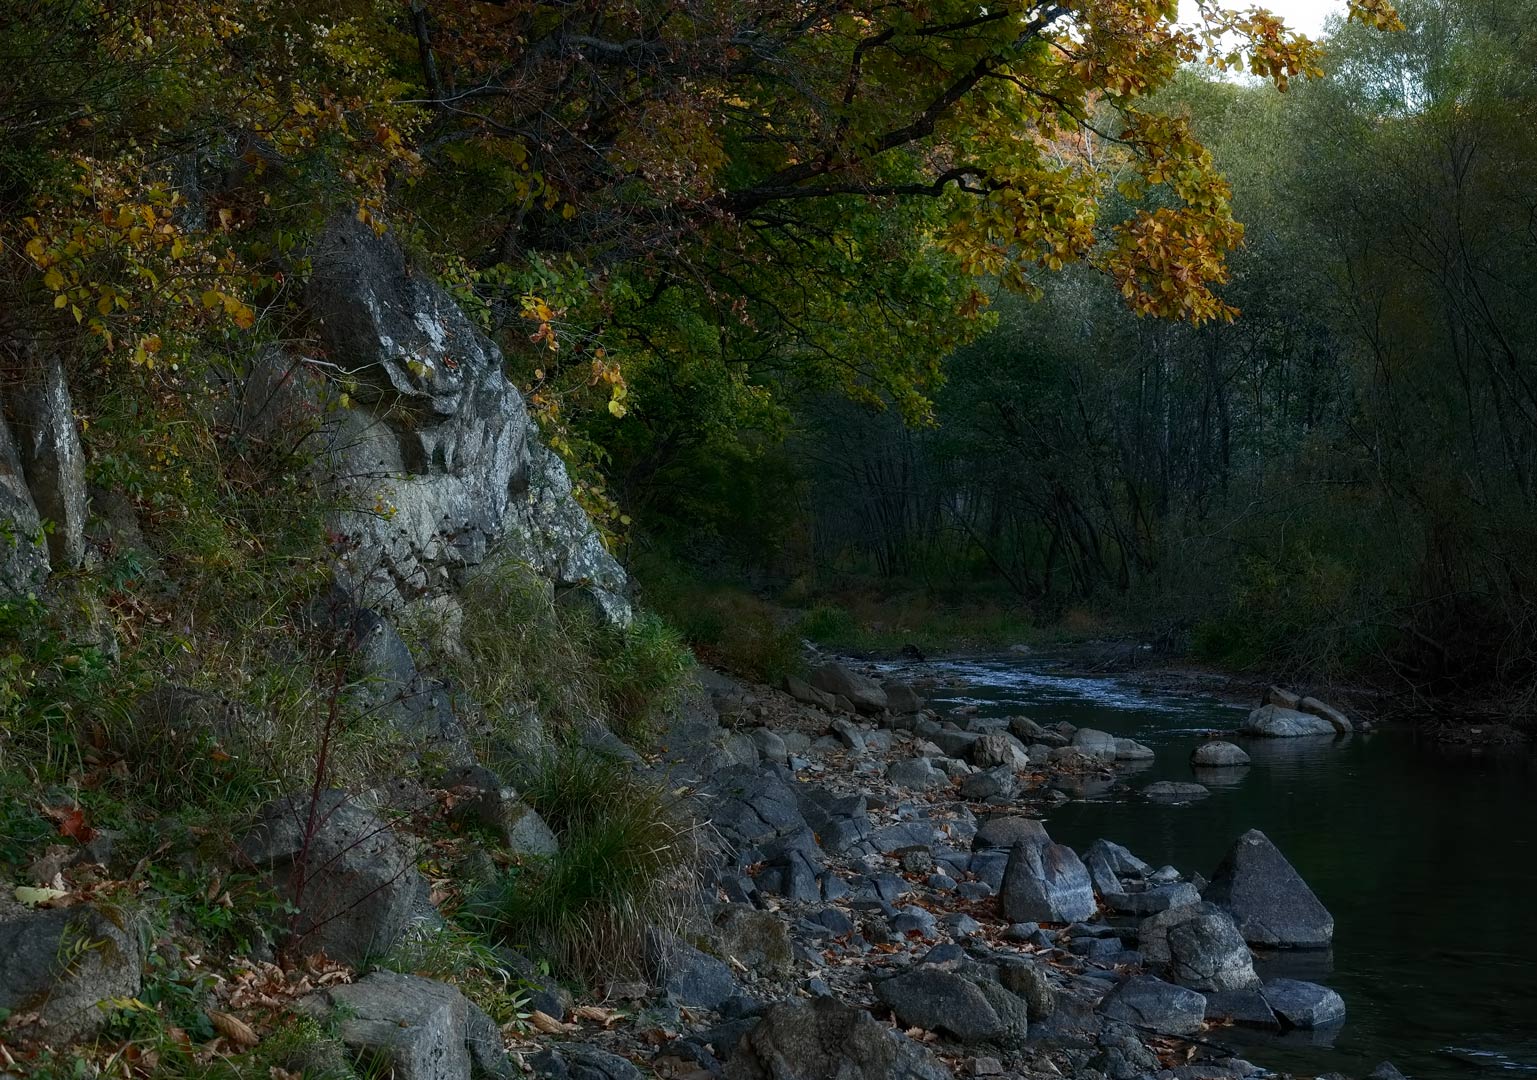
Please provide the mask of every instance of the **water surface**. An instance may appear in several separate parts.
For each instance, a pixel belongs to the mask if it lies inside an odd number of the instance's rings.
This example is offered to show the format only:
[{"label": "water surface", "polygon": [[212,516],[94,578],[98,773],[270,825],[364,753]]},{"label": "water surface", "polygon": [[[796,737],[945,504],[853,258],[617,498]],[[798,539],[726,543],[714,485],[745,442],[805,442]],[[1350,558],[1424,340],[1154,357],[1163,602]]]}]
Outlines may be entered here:
[{"label": "water surface", "polygon": [[[1026,715],[1040,723],[1066,721],[1137,739],[1156,751],[1156,760],[1119,778],[1134,791],[1090,792],[1048,813],[1052,838],[1080,850],[1099,836],[1116,840],[1149,862],[1209,876],[1236,836],[1259,827],[1277,844],[1336,918],[1335,946],[1330,954],[1290,954],[1262,974],[1291,974],[1332,985],[1347,1001],[1348,1020],[1329,1045],[1312,1045],[1308,1039],[1221,1033],[1260,1065],[1301,1073],[1341,1072],[1359,1077],[1387,1058],[1413,1078],[1537,1077],[1537,755],[1524,750],[1446,748],[1396,730],[1340,738],[1236,739],[1253,759],[1250,767],[1196,776],[1187,760],[1207,729],[1234,729],[1247,707],[1199,695],[1151,691],[1114,679],[1073,677],[1059,660],[1007,658],[912,665],[904,671],[965,680],[965,686],[930,693],[937,708],[975,703],[983,715]],[[1195,780],[1208,784],[1211,796],[1185,806],[1151,803],[1134,792],[1154,780]]]}]

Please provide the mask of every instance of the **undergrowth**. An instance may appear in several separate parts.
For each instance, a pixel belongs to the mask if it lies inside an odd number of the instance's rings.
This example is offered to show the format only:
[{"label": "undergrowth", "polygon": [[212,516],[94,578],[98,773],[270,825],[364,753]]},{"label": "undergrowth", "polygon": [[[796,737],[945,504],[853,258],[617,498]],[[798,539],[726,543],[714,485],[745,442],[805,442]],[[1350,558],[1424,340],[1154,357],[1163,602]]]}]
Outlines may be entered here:
[{"label": "undergrowth", "polygon": [[652,737],[658,720],[681,692],[695,661],[680,635],[659,615],[640,611],[628,627],[606,625],[584,606],[559,602],[548,582],[525,565],[509,561],[486,566],[462,591],[463,619],[459,631],[462,650],[437,650],[448,672],[488,714],[493,729],[504,735],[526,735],[535,717],[555,733],[578,730],[596,718],[628,742],[646,744]]},{"label": "undergrowth", "polygon": [[547,959],[559,973],[584,980],[640,973],[644,964],[646,935],[656,928],[676,927],[685,915],[697,858],[697,830],[670,792],[636,775],[627,763],[586,749],[566,748],[547,757],[522,793],[558,835],[560,853],[546,860],[530,860],[507,871],[489,899],[472,909],[491,934],[509,945]]}]

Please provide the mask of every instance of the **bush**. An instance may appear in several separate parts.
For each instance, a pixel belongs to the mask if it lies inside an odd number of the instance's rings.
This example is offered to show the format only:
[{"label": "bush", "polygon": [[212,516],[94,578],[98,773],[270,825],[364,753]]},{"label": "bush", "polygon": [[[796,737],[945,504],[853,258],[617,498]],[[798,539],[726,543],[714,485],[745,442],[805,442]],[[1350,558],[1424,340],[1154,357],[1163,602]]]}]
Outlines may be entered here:
[{"label": "bush", "polygon": [[548,959],[557,970],[581,979],[639,973],[644,957],[645,934],[654,927],[676,926],[690,902],[697,847],[694,827],[669,792],[635,774],[625,762],[585,749],[569,748],[546,758],[523,794],[559,836],[560,854],[546,860],[530,860],[506,873],[491,900],[470,909],[497,939]]},{"label": "bush", "polygon": [[629,628],[601,628],[593,637],[596,680],[611,728],[624,739],[642,743],[651,741],[655,718],[678,700],[685,680],[696,664],[681,635],[656,613],[639,612]]}]

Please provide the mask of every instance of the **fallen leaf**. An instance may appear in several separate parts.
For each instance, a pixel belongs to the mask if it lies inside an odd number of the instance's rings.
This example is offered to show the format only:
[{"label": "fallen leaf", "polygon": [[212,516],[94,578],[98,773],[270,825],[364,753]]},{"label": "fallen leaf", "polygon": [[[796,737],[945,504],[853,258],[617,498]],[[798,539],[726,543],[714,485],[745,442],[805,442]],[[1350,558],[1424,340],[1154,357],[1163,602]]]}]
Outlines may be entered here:
[{"label": "fallen leaf", "polygon": [[261,1040],[253,1028],[242,1020],[230,1014],[211,1009],[208,1014],[213,1027],[220,1034],[236,1045],[244,1047],[256,1046]]},{"label": "fallen leaf", "polygon": [[19,886],[14,891],[14,896],[17,901],[28,907],[35,907],[55,901],[70,895],[66,890],[52,888]]},{"label": "fallen leaf", "polygon": [[534,1010],[529,1017],[530,1024],[544,1034],[564,1034],[574,1029],[574,1025],[566,1025],[543,1011]]}]

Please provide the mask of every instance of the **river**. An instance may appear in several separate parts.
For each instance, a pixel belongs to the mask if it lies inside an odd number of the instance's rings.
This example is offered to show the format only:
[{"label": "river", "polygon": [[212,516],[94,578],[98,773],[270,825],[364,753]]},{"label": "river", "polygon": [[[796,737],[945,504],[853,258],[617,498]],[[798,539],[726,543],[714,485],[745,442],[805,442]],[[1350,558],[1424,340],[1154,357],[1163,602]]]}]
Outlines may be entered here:
[{"label": "river", "polygon": [[1209,876],[1237,835],[1257,826],[1279,846],[1337,920],[1333,954],[1293,954],[1257,965],[1262,975],[1289,974],[1332,985],[1347,1001],[1348,1020],[1330,1042],[1223,1031],[1218,1036],[1268,1068],[1307,1074],[1334,1072],[1360,1077],[1385,1058],[1414,1078],[1537,1075],[1537,756],[1526,750],[1447,748],[1395,729],[1341,738],[1239,739],[1253,762],[1219,781],[1193,775],[1187,759],[1206,729],[1234,729],[1247,707],[1208,696],[1150,690],[1117,679],[1075,677],[1060,659],[1011,657],[903,665],[902,677],[930,674],[965,684],[930,693],[936,709],[976,704],[982,715],[1026,715],[1040,723],[1063,721],[1137,739],[1156,751],[1156,759],[1119,777],[1134,790],[1156,780],[1200,780],[1211,788],[1209,797],[1184,805],[1156,804],[1127,791],[1087,791],[1047,813],[1052,838],[1080,850],[1101,836],[1123,844],[1145,860]]}]

